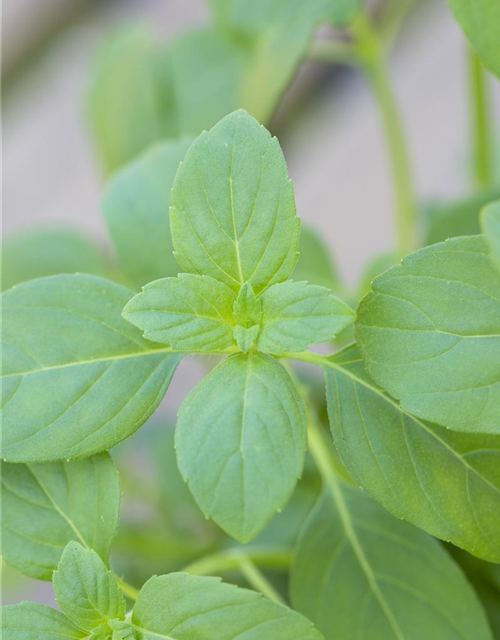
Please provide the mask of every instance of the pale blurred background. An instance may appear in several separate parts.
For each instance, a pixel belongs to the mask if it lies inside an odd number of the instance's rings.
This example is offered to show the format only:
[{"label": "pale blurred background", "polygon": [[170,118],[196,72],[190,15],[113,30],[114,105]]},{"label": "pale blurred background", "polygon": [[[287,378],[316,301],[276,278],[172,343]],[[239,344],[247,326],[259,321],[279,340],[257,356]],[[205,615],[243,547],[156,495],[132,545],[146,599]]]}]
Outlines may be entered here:
[{"label": "pale blurred background", "polygon": [[[51,223],[82,229],[103,243],[107,242],[100,208],[103,183],[84,118],[84,98],[90,72],[98,44],[110,28],[123,22],[147,22],[166,39],[207,19],[208,10],[201,0],[3,0],[3,228],[6,239],[13,233]],[[299,216],[320,231],[330,246],[347,284],[354,285],[366,260],[393,247],[392,189],[379,117],[366,82],[359,72],[345,69],[333,70],[315,62],[304,65],[278,112],[273,128],[282,143],[295,186]],[[451,198],[467,193],[471,185],[467,164],[469,119],[467,96],[466,46],[461,33],[452,19],[445,0],[421,0],[409,14],[391,56],[391,73],[408,138],[419,202]],[[22,579],[9,570],[4,602],[15,602],[25,597],[52,603],[51,585]],[[174,411],[184,395],[203,374],[198,364],[190,361],[183,364],[168,394],[167,407]],[[491,82],[492,108],[497,117],[500,112],[500,84]]]}]

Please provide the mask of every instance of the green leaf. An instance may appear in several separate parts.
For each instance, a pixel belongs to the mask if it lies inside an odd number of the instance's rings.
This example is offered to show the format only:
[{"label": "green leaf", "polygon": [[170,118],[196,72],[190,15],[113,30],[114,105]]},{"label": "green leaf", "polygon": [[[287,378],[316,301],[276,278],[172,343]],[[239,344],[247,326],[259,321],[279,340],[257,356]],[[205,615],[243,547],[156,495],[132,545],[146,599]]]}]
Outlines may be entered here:
[{"label": "green leaf", "polygon": [[0,626],[2,640],[55,640],[88,638],[88,634],[71,624],[64,614],[47,606],[31,602],[23,602],[16,605],[10,605],[1,607]]},{"label": "green leaf", "polygon": [[287,502],[302,471],[306,445],[306,425],[304,404],[286,370],[272,357],[253,352],[248,355],[241,354],[229,357],[217,366],[186,398],[180,409],[176,431],[176,445],[179,467],[203,513],[236,539],[245,542],[255,537]]},{"label": "green leaf", "polygon": [[481,214],[481,224],[483,232],[490,249],[490,253],[493,261],[500,271],[500,200],[490,204],[484,208]]},{"label": "green leaf", "polygon": [[357,349],[353,346],[331,358],[325,369],[329,418],[336,448],[351,476],[385,508],[399,518],[404,518],[429,533],[466,549],[476,555],[494,562],[500,562],[500,436],[458,433],[431,423],[424,422],[406,412],[367,375]]},{"label": "green leaf", "polygon": [[265,638],[275,640],[321,640],[322,636],[303,616],[281,605],[273,603],[255,592],[221,582],[219,578],[190,576],[183,573],[173,573],[169,575],[151,578],[141,590],[133,611],[132,622],[140,640],[152,640],[157,637],[172,640],[207,640],[214,637],[215,629],[217,640],[234,640],[241,638],[247,640],[261,640]]},{"label": "green leaf", "polygon": [[162,142],[149,149],[144,155],[125,166],[111,179],[106,188],[102,204],[108,230],[116,249],[119,261],[125,274],[136,287],[140,287],[154,280],[164,277],[178,275],[178,266],[172,255],[173,248],[170,233],[168,214],[172,184],[177,169],[191,142],[191,138],[184,138],[179,141]]},{"label": "green leaf", "polygon": [[269,285],[287,279],[296,263],[300,223],[296,215],[293,188],[287,174],[286,164],[277,140],[244,111],[237,111],[223,119],[210,132],[202,134],[192,145],[176,176],[172,193],[171,227],[176,259],[185,271],[213,276],[238,292],[244,282],[249,282],[257,295]]},{"label": "green leaf", "polygon": [[262,319],[262,308],[261,299],[257,298],[250,283],[246,282],[242,287],[239,292],[236,300],[233,306],[233,315],[236,323],[244,327],[250,328],[257,324],[260,324]]},{"label": "green leaf", "polygon": [[406,257],[400,266],[394,267],[377,278],[373,284],[373,291],[360,302],[356,327],[357,341],[368,371],[375,381],[401,402],[402,409],[419,417],[460,431],[500,433],[500,291],[500,279],[489,258],[487,244],[482,236],[457,238],[422,249]]},{"label": "green leaf", "polygon": [[272,286],[261,295],[263,313],[262,318],[262,327],[257,342],[257,348],[264,352],[280,355],[287,351],[301,351],[312,345],[330,340],[343,329],[354,322],[355,314],[348,306],[337,298],[327,288],[300,282],[289,281]]},{"label": "green leaf", "polygon": [[366,640],[415,640],[423,638],[435,638],[441,640],[491,640],[491,634],[483,611],[474,592],[459,569],[436,540],[408,524],[391,516],[366,495],[338,480],[337,490],[331,493],[325,492],[304,526],[296,551],[291,574],[291,595],[294,606],[313,621],[328,640],[340,638]]},{"label": "green leaf", "polygon": [[426,224],[425,245],[437,243],[452,237],[467,235],[475,235],[481,233],[479,217],[481,208],[492,201],[500,197],[500,187],[497,186],[480,191],[463,199],[450,203],[433,203],[425,209]]},{"label": "green leaf", "polygon": [[145,337],[153,341],[169,345],[175,350],[192,352],[201,351],[220,351],[234,346],[232,334],[234,327],[232,311],[236,297],[232,289],[211,277],[188,274],[181,274],[176,278],[165,278],[146,285],[141,293],[132,298],[123,311],[124,318],[141,329]]},{"label": "green leaf", "polygon": [[8,289],[19,283],[39,277],[69,273],[81,272],[96,275],[105,275],[109,270],[103,255],[99,248],[86,236],[70,229],[38,229],[31,231],[20,233],[4,241],[2,247],[2,290]]},{"label": "green leaf", "polygon": [[302,225],[300,237],[300,253],[298,261],[293,272],[293,277],[295,281],[305,281],[309,283],[326,287],[334,291],[338,291],[341,287],[340,277],[328,247],[321,236],[314,230],[310,227]]},{"label": "green leaf", "polygon": [[86,456],[110,448],[137,430],[155,410],[164,395],[181,357],[144,340],[139,331],[121,317],[122,309],[133,294],[122,286],[94,276],[73,275],[45,278],[22,284],[2,294],[3,314],[3,361],[2,382],[3,458],[13,462],[38,462]]},{"label": "green leaf", "polygon": [[248,328],[238,325],[234,328],[233,335],[235,340],[238,345],[243,353],[247,353],[255,342],[259,334],[260,330],[260,325],[253,325],[252,327]]},{"label": "green leaf", "polygon": [[485,65],[500,78],[500,50],[498,44],[498,38],[500,31],[500,3],[496,0],[455,0],[447,0],[455,17],[472,46]]},{"label": "green leaf", "polygon": [[96,551],[103,560],[107,562],[112,541],[115,535],[119,516],[120,490],[119,478],[109,453],[101,453],[92,457],[70,462],[57,462],[41,464],[16,464],[2,463],[2,508],[1,519],[3,544],[2,553],[5,561],[26,575],[41,580],[50,580],[66,544],[75,540]]},{"label": "green leaf", "polygon": [[97,149],[104,169],[109,172],[135,157],[148,146],[160,139],[174,134],[174,128],[165,126],[165,112],[166,104],[162,97],[159,83],[158,56],[153,37],[149,30],[141,25],[117,29],[104,43],[96,62],[88,97],[88,114]]},{"label": "green leaf", "polygon": [[76,542],[70,542],[66,547],[63,553],[57,569],[54,573],[53,582],[57,602],[61,610],[75,625],[84,630],[89,631],[111,619],[124,619],[126,611],[125,599],[117,584],[112,572],[108,570],[98,555],[92,549],[86,549]]}]

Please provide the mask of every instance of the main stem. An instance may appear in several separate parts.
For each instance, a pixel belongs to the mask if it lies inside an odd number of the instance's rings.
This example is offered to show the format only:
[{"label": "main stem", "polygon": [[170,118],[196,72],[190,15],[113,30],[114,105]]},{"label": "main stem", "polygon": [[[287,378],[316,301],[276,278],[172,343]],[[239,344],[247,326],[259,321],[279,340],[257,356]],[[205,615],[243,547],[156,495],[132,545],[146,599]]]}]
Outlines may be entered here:
[{"label": "main stem", "polygon": [[353,32],[356,40],[355,45],[364,70],[372,88],[385,131],[389,156],[393,177],[396,219],[396,233],[399,253],[403,256],[415,249],[417,242],[417,215],[409,156],[403,127],[387,68],[386,51],[366,16],[362,15],[353,23]]},{"label": "main stem", "polygon": [[471,148],[473,155],[473,171],[475,183],[479,187],[486,187],[491,185],[493,176],[492,159],[492,129],[489,109],[487,85],[487,74],[480,60],[473,50],[469,48],[469,76]]}]

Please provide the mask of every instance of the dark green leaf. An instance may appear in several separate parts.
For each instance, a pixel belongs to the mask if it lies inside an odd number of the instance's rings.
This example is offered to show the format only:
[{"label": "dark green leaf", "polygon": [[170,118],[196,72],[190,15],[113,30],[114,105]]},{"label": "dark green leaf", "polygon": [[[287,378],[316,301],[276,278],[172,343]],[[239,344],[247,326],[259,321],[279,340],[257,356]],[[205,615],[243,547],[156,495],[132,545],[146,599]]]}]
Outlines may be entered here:
[{"label": "dark green leaf", "polygon": [[328,247],[320,235],[310,227],[302,224],[299,245],[300,253],[299,258],[293,273],[293,277],[295,281],[305,281],[309,283],[326,287],[336,292],[341,288],[340,278]]}]

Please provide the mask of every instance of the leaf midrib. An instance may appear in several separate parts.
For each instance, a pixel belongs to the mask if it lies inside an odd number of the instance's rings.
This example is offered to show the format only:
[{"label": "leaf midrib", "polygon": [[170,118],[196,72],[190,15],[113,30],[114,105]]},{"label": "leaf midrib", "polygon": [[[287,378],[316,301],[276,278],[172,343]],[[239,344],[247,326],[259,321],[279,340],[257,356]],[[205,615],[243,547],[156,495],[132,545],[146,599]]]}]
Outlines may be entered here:
[{"label": "leaf midrib", "polygon": [[173,349],[169,347],[155,349],[145,350],[139,353],[124,354],[108,356],[101,358],[97,358],[89,360],[83,360],[75,362],[65,363],[58,365],[53,365],[16,373],[1,375],[0,379],[5,379],[34,374],[77,366],[82,366],[91,364],[144,357],[150,356],[150,355],[163,353],[178,354],[185,353],[182,351]]}]

